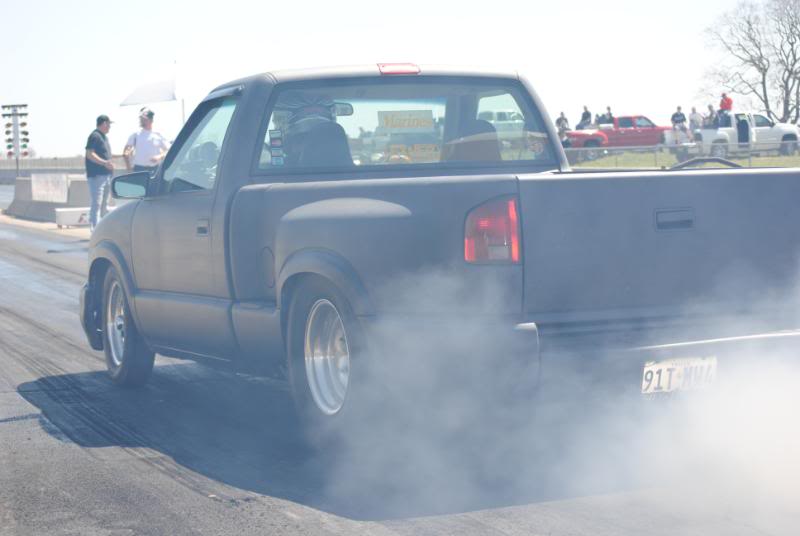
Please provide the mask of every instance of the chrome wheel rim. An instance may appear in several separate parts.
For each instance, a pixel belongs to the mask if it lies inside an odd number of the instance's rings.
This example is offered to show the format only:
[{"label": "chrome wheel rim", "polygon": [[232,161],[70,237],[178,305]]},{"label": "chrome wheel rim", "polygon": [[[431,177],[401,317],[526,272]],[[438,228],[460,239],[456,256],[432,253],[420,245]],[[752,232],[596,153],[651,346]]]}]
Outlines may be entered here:
[{"label": "chrome wheel rim", "polygon": [[110,353],[114,365],[118,367],[122,364],[124,352],[124,348],[126,333],[126,323],[123,291],[119,282],[115,281],[110,286],[107,302],[106,317],[106,330]]},{"label": "chrome wheel rim", "polygon": [[335,306],[328,299],[318,299],[311,308],[306,324],[304,349],[306,376],[310,392],[315,403],[319,410],[326,415],[333,415],[339,412],[343,406],[346,398],[350,373],[350,357],[348,341],[342,320]]}]

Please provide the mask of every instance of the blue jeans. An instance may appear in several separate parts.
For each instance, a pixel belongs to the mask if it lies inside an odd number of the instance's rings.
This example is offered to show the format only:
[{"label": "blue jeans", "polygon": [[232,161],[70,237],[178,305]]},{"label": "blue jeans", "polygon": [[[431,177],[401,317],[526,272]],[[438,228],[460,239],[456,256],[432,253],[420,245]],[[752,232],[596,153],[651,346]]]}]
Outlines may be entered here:
[{"label": "blue jeans", "polygon": [[107,212],[107,205],[108,195],[110,191],[109,187],[111,176],[110,174],[107,175],[100,175],[92,177],[87,177],[91,205],[89,218],[90,222],[90,228],[93,230],[97,223]]}]

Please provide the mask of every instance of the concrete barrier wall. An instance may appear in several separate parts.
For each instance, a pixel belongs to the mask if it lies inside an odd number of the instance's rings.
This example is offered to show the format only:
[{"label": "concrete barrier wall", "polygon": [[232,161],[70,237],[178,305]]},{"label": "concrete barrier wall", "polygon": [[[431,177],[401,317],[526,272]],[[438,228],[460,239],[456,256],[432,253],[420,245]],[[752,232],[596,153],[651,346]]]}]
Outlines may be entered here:
[{"label": "concrete barrier wall", "polygon": [[14,199],[10,205],[4,213],[20,218],[38,221],[56,222],[55,208],[86,207],[90,206],[88,184],[85,177],[81,175],[65,175],[65,179],[68,183],[67,203],[59,203],[35,201],[33,197],[31,177],[17,177],[15,182]]}]

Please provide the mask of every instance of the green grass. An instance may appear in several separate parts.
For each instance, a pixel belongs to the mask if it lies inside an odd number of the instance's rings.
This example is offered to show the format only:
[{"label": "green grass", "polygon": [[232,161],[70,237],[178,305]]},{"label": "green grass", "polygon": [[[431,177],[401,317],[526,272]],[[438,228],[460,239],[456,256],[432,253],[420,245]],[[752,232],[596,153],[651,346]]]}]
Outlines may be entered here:
[{"label": "green grass", "polygon": [[[631,168],[649,168],[653,169],[668,168],[678,163],[676,156],[666,151],[657,151],[653,152],[626,152],[608,155],[593,161],[576,162],[572,164],[572,168],[618,168],[622,169]],[[730,158],[730,160],[746,167],[800,167],[800,153],[792,156],[780,156],[776,155],[752,157],[752,159],[744,158]],[[726,167],[718,164],[708,164],[702,167]]]}]

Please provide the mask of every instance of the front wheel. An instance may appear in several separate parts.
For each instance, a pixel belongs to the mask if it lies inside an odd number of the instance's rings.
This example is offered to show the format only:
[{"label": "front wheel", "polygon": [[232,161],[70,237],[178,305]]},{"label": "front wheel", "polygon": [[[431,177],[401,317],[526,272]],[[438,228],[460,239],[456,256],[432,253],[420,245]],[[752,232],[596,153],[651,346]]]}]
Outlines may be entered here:
[{"label": "front wheel", "polygon": [[790,156],[794,155],[797,151],[798,147],[798,142],[795,138],[789,137],[785,137],[782,141],[779,153],[784,156]]},{"label": "front wheel", "polygon": [[110,267],[106,274],[103,287],[103,346],[109,375],[116,384],[124,386],[141,386],[148,380],[154,366],[154,353],[147,345],[139,333],[132,316],[120,277],[115,268]]},{"label": "front wheel", "polygon": [[590,140],[584,144],[584,148],[581,152],[584,160],[588,161],[592,161],[596,160],[600,158],[601,154],[598,143]]}]

